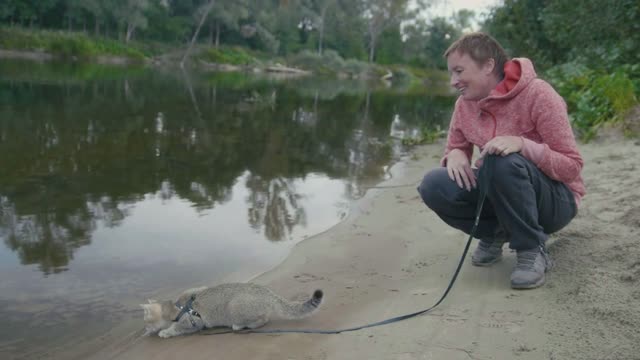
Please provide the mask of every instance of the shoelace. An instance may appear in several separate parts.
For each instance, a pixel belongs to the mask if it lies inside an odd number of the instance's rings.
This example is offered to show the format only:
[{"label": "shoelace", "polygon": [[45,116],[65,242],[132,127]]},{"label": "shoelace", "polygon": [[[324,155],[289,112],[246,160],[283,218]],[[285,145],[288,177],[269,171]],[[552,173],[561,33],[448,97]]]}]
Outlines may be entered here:
[{"label": "shoelace", "polygon": [[504,243],[502,242],[495,241],[491,243],[483,241],[479,241],[479,247],[483,250],[487,251],[502,250],[502,247]]},{"label": "shoelace", "polygon": [[545,263],[545,267],[550,266],[548,255],[542,250],[537,249],[534,251],[521,251],[516,254],[517,258],[516,263],[516,269],[523,270],[531,270],[535,265],[538,254],[542,256]]},{"label": "shoelace", "polygon": [[517,252],[517,256],[516,269],[525,270],[530,270],[534,267],[537,257],[540,253],[540,250],[534,251],[523,251]]}]

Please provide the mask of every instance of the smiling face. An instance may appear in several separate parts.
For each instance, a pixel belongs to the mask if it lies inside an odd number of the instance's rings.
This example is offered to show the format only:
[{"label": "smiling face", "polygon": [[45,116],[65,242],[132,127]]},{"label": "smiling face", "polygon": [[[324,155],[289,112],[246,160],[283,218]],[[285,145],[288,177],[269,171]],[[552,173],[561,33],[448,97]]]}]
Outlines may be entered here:
[{"label": "smiling face", "polygon": [[465,100],[477,101],[487,97],[499,82],[494,72],[495,61],[489,58],[484,64],[478,65],[468,54],[455,51],[447,56],[448,71],[450,75],[450,85],[456,89]]}]

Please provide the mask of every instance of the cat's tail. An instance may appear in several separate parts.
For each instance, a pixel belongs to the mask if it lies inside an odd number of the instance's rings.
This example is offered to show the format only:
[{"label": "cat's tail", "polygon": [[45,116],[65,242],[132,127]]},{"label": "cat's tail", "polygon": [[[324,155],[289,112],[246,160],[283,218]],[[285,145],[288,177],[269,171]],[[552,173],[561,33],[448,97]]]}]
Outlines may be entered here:
[{"label": "cat's tail", "polygon": [[279,310],[279,314],[282,318],[292,320],[304,318],[310,316],[317,311],[322,302],[323,298],[323,291],[318,289],[319,290],[315,290],[311,298],[303,302],[295,302],[289,301],[282,299],[281,304],[282,305]]}]

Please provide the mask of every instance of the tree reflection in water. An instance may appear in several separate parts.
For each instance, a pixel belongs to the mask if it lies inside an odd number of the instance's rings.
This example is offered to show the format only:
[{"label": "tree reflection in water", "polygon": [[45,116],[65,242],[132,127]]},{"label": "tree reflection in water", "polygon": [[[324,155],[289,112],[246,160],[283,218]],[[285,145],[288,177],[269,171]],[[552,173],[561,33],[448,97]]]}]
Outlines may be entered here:
[{"label": "tree reflection in water", "polygon": [[246,186],[250,190],[250,194],[247,200],[249,204],[248,212],[249,222],[253,229],[258,230],[264,227],[264,234],[267,239],[273,241],[277,241],[289,239],[294,226],[299,225],[306,226],[306,215],[304,209],[298,203],[299,194],[297,194],[293,180],[282,178],[276,178],[269,180],[264,180],[259,176],[250,175],[246,182]]},{"label": "tree reflection in water", "polygon": [[362,195],[368,183],[380,181],[394,156],[395,145],[388,137],[388,130],[395,114],[402,113],[406,123],[417,127],[434,113],[442,113],[436,121],[442,121],[451,102],[450,97],[427,97],[388,90],[369,90],[359,83],[308,81],[277,82],[234,74],[202,79],[194,85],[182,78],[135,70],[131,72],[92,72],[83,67],[62,71],[53,67],[21,68],[11,63],[0,63],[3,74],[11,74],[11,80],[0,80],[0,154],[0,233],[5,245],[18,255],[22,264],[36,264],[45,275],[65,271],[78,248],[90,244],[96,226],[116,227],[127,217],[132,208],[149,193],[167,200],[176,197],[189,201],[197,211],[204,211],[231,201],[233,185],[243,177],[249,194],[246,199],[248,224],[271,242],[289,239],[295,227],[306,227],[308,220],[295,182],[313,173],[345,180],[345,195],[352,199]]}]

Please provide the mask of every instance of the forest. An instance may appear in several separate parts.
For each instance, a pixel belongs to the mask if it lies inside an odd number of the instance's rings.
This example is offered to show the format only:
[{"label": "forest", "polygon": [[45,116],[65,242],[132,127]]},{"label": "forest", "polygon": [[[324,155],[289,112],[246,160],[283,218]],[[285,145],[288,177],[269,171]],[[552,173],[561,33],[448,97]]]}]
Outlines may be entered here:
[{"label": "forest", "polygon": [[589,139],[603,123],[623,121],[626,113],[636,105],[640,82],[640,3],[636,0],[503,0],[482,17],[467,9],[444,17],[430,15],[430,8],[437,0],[3,0],[0,4],[0,49],[19,50],[41,50],[75,59],[107,54],[126,56],[143,60],[171,53],[182,53],[189,43],[195,42],[199,56],[213,63],[247,64],[258,61],[275,61],[313,70],[323,67],[334,67],[334,72],[361,73],[371,64],[405,68],[418,75],[425,69],[447,69],[441,53],[460,35],[471,30],[475,24],[498,39],[513,57],[531,57],[541,76],[550,81],[567,101],[574,124]]}]

